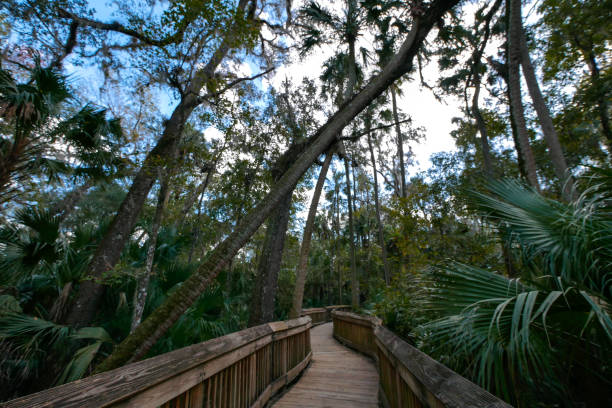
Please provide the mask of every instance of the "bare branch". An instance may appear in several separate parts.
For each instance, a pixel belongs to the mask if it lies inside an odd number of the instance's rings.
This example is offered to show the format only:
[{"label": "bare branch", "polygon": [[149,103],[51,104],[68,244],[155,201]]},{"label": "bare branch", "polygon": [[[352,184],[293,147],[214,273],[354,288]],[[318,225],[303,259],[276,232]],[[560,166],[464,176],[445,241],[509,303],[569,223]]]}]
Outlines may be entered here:
[{"label": "bare branch", "polygon": [[65,45],[63,51],[49,66],[51,68],[61,68],[62,63],[65,58],[70,54],[71,54],[73,50],[77,43],[77,36],[79,24],[78,22],[73,20],[70,25],[69,30],[69,34]]},{"label": "bare branch", "polygon": [[106,31],[117,32],[134,38],[148,45],[163,47],[164,46],[180,42],[182,40],[185,30],[189,24],[186,24],[175,33],[162,39],[157,39],[151,38],[144,34],[132,29],[128,28],[116,21],[110,23],[106,23],[96,20],[78,16],[68,11],[58,7],[58,13],[60,17],[70,19],[80,25]]},{"label": "bare branch", "polygon": [[[373,131],[386,129],[395,126],[395,121],[394,123],[373,128],[368,131],[364,131],[357,134],[352,135],[339,138],[339,140],[346,141],[355,141],[369,132]],[[403,124],[401,123],[411,122],[412,120],[413,119],[409,118],[397,122],[397,124]]]},{"label": "bare branch", "polygon": [[277,67],[272,67],[268,69],[253,76],[249,77],[244,77],[238,78],[230,82],[224,87],[218,91],[212,93],[208,93],[204,95],[199,98],[199,102],[208,101],[208,99],[219,96],[230,89],[242,82],[254,80],[263,76],[275,70]]}]

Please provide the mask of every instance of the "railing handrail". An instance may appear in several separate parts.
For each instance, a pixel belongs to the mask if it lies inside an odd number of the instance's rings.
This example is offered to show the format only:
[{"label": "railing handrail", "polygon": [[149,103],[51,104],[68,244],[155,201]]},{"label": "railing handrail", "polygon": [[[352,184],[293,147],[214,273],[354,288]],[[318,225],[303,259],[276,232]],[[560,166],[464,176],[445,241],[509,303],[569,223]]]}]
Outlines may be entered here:
[{"label": "railing handrail", "polygon": [[[302,317],[297,319],[260,325],[134,363],[109,371],[16,399],[0,405],[13,408],[30,407],[72,406],[77,407],[105,407],[118,404],[122,406],[158,406],[183,393],[224,369],[271,343],[309,330],[312,325],[310,317]],[[289,369],[298,368],[303,369],[312,355],[307,353],[306,358],[295,367],[287,367],[286,358],[284,363],[285,375]],[[164,388],[162,398],[155,399],[156,387]],[[142,402],[123,403],[136,397]],[[173,383],[171,387],[163,385],[169,381]],[[180,377],[180,381],[171,381]],[[292,373],[293,378],[298,373]],[[153,394],[148,397],[143,394]]]},{"label": "railing handrail", "polygon": [[331,321],[331,313],[336,310],[345,309],[350,309],[350,305],[330,305],[332,306],[327,306],[310,308],[302,309],[300,315],[301,317],[306,316],[311,316],[313,326]]},{"label": "railing handrail", "polygon": [[[380,319],[370,316],[363,316],[348,312],[334,311],[331,316],[334,323],[334,336],[340,341],[373,357],[377,364],[380,376],[380,387],[381,401],[386,407],[405,406],[401,403],[402,398],[417,398],[422,406],[453,408],[473,407],[492,408],[512,408],[511,406],[406,342],[394,333],[383,326]],[[350,339],[341,337],[336,327],[336,320],[373,330],[374,346],[362,336]],[[394,388],[390,396],[385,388],[389,391],[390,386]],[[382,359],[390,364],[383,367]],[[397,389],[400,387],[408,388],[403,390]],[[361,342],[367,344],[355,344]],[[389,370],[393,371],[392,375]]]}]

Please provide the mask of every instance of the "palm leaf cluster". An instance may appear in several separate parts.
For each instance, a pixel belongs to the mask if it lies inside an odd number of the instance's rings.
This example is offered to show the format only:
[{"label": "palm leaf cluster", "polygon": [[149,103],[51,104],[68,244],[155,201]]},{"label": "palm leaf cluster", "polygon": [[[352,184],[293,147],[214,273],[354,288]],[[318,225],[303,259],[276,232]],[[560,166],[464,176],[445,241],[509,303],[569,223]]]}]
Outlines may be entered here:
[{"label": "palm leaf cluster", "polygon": [[554,403],[566,406],[589,398],[581,394],[580,374],[587,372],[605,387],[610,388],[612,334],[610,276],[612,241],[612,227],[609,210],[609,178],[601,173],[592,178],[584,194],[572,202],[564,203],[546,198],[513,179],[490,184],[488,193],[473,193],[474,203],[484,217],[509,233],[515,249],[521,251],[521,276],[511,278],[496,272],[459,263],[451,263],[433,268],[422,280],[423,291],[427,294],[422,303],[425,311],[435,318],[416,330],[421,346],[436,357],[507,400],[522,406]]},{"label": "palm leaf cluster", "polygon": [[[29,208],[17,212],[11,221],[0,228],[0,357],[0,399],[5,400],[18,395],[19,390],[35,390],[75,380],[89,373],[94,364],[108,354],[112,345],[127,335],[130,327],[129,295],[134,289],[134,272],[143,268],[148,245],[136,242],[131,243],[123,255],[121,267],[123,272],[111,278],[105,299],[94,327],[75,329],[61,323],[76,286],[86,271],[87,266],[107,224],[107,220],[102,220],[97,226],[82,225],[68,231],[61,225],[61,217],[51,214],[50,210]],[[222,290],[223,284],[217,284],[202,295],[152,351],[153,354],[163,353],[242,329],[248,317],[248,289],[236,286],[236,293],[228,294]],[[156,252],[154,274],[149,285],[145,315],[155,309],[193,273],[195,265],[184,262],[185,255],[191,244],[189,237],[178,233],[175,228],[164,228],[160,231]]]},{"label": "palm leaf cluster", "polygon": [[52,68],[42,68],[37,60],[27,83],[18,83],[7,70],[0,70],[0,202],[5,202],[17,196],[27,181],[37,176],[57,180],[62,176],[99,179],[112,176],[126,167],[127,162],[118,158],[123,136],[121,127],[118,119],[106,119],[107,111],[87,104],[79,109],[70,106],[70,102],[75,102],[65,77]]}]

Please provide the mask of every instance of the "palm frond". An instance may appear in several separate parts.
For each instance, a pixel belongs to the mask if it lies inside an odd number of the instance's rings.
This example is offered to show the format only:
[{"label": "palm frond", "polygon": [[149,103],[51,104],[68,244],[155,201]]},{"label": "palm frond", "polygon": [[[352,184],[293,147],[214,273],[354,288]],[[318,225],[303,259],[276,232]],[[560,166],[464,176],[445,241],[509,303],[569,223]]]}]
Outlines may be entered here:
[{"label": "palm frond", "polygon": [[581,364],[580,360],[568,363],[568,356],[558,351],[587,347],[584,333],[595,331],[608,347],[612,344],[610,318],[601,299],[594,299],[575,287],[565,285],[564,290],[548,289],[559,286],[542,281],[540,286],[529,284],[478,268],[457,263],[452,263],[443,267],[433,268],[421,282],[427,294],[427,300],[423,301],[422,311],[439,317],[421,326],[415,331],[423,347],[443,360],[452,367],[475,379],[480,385],[511,400],[521,398],[512,391],[521,388],[517,381],[534,385],[531,389],[541,389],[562,394],[565,372],[561,369],[567,364]]},{"label": "palm frond", "polygon": [[488,184],[491,195],[477,192],[472,193],[478,208],[488,219],[497,223],[508,229],[517,238],[524,248],[535,256],[542,256],[545,261],[548,273],[561,278],[562,282],[573,282],[611,300],[612,262],[612,223],[603,211],[605,199],[597,195],[582,195],[577,201],[567,204],[546,198],[532,189],[515,180],[504,180]]}]

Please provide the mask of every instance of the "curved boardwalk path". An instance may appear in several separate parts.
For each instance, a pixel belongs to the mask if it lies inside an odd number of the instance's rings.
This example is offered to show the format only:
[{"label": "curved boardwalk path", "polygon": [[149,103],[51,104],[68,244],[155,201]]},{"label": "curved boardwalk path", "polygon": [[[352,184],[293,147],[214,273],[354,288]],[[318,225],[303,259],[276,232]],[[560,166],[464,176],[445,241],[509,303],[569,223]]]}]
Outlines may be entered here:
[{"label": "curved boardwalk path", "polygon": [[364,356],[343,346],[333,338],[333,323],[326,323],[311,329],[311,343],[313,354],[311,365],[302,376],[272,407],[277,408],[314,407],[337,408],[347,407],[362,408],[378,408],[378,374],[374,364],[371,360]]}]

